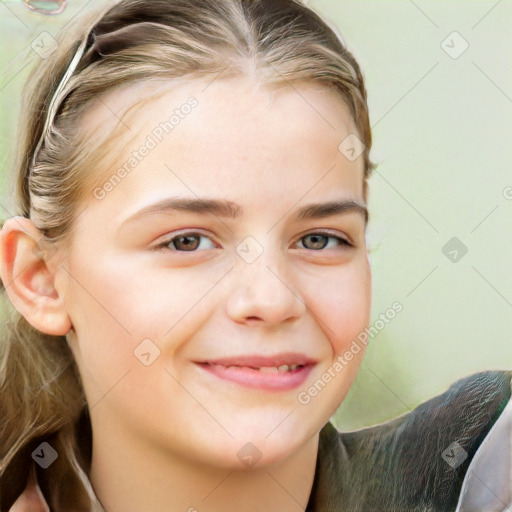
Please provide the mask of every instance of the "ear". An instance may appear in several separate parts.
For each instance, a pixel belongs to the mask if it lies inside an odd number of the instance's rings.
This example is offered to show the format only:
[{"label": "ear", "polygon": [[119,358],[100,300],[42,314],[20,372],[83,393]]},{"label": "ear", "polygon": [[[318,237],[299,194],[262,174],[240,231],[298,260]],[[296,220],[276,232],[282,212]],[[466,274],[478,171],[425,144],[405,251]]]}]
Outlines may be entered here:
[{"label": "ear", "polygon": [[0,233],[0,274],[3,284],[10,299],[15,308],[22,314],[31,325],[41,332],[52,335],[65,335],[72,326],[70,319],[63,305],[63,299],[54,287],[56,270],[51,268],[56,261],[56,248],[45,245],[43,237],[31,220],[24,217],[14,217],[6,221]]}]

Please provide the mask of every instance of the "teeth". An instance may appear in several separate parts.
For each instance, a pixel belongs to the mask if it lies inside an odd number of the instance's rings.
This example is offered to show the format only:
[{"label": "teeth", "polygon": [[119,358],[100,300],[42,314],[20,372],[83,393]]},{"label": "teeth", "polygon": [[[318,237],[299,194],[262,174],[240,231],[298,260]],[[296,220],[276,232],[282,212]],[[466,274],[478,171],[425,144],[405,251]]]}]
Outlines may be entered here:
[{"label": "teeth", "polygon": [[229,366],[225,366],[217,364],[213,364],[213,366],[224,368],[232,370],[239,370],[248,368],[254,370],[258,370],[262,373],[271,374],[283,373],[296,370],[301,365],[297,364],[287,365],[282,365],[278,367],[266,367],[254,368],[237,366],[233,365]]},{"label": "teeth", "polygon": [[290,365],[282,365],[278,367],[261,367],[258,371],[265,373],[283,373],[296,370],[300,365],[298,364],[294,364]]},{"label": "teeth", "polygon": [[279,370],[278,369],[277,367],[260,367],[259,370],[262,373],[273,374],[277,374]]}]

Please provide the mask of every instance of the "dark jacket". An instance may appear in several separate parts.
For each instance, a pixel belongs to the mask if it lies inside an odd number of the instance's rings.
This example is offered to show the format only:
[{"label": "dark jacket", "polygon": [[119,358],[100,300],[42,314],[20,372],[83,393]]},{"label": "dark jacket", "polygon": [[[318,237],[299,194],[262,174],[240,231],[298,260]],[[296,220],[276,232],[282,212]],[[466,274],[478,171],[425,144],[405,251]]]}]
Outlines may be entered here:
[{"label": "dark jacket", "polygon": [[[385,423],[351,432],[338,432],[330,422],[321,431],[316,471],[312,491],[306,512],[444,512],[455,511],[464,478],[475,453],[511,398],[512,371],[486,371],[469,376],[457,381],[445,392],[421,404],[409,413]],[[457,447],[455,441],[464,451]]]},{"label": "dark jacket", "polygon": [[[409,413],[387,422],[352,432],[339,432],[330,421],[321,429],[314,481],[306,512],[455,512],[462,485],[471,462],[505,407],[511,400],[512,371],[485,371],[458,380],[445,392],[421,404]],[[31,480],[13,508],[1,509],[13,512],[37,512],[49,510],[32,472]]]}]

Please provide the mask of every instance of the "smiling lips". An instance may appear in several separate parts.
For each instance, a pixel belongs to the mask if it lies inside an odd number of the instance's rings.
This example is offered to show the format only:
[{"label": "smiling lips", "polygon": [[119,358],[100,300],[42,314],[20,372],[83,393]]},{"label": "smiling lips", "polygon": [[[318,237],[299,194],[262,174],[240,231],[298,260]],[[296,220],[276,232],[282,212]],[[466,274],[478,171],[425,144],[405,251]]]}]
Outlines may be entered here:
[{"label": "smiling lips", "polygon": [[316,363],[317,362],[301,354],[293,353],[283,353],[271,357],[257,356],[245,356],[205,361],[198,363],[201,368],[218,377],[247,387],[271,390],[285,390],[292,389],[302,384]]}]

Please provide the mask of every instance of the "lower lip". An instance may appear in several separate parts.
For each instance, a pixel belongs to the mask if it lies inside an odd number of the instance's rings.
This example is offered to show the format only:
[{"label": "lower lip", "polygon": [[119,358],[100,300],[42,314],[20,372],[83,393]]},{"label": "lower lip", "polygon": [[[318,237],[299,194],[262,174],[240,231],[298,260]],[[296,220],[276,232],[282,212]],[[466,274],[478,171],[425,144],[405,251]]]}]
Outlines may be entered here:
[{"label": "lower lip", "polygon": [[269,374],[270,373],[263,373],[258,370],[247,368],[229,368],[219,365],[213,365],[201,363],[197,363],[203,370],[224,380],[231,381],[246,387],[267,390],[288,390],[296,388],[305,382],[314,365],[308,364],[293,371],[281,372]]}]

